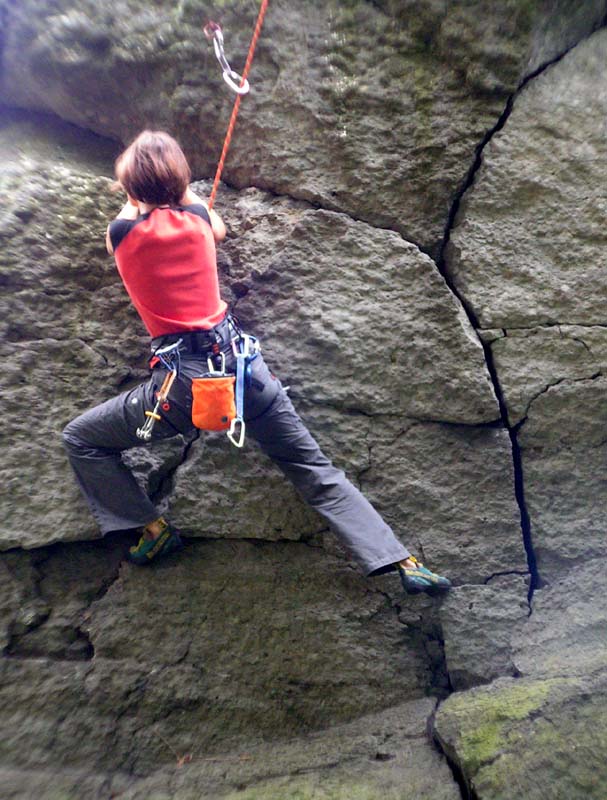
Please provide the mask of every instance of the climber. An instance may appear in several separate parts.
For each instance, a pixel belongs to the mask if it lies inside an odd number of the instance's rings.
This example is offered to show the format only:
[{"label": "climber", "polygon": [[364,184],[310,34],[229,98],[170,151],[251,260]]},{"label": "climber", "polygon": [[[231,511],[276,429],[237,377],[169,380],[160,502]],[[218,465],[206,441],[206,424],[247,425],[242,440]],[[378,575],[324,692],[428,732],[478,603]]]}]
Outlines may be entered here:
[{"label": "climber", "polygon": [[[208,360],[221,359],[228,373],[236,372],[237,347],[244,333],[220,296],[215,247],[227,234],[223,221],[189,187],[191,172],[178,142],[164,132],[143,131],[117,159],[115,170],[118,187],[126,192],[127,202],[107,228],[106,244],[133,303],[152,339],[152,352],[170,353],[153,361],[150,380],[83,413],[67,425],[63,433],[65,445],[81,489],[103,534],[111,531],[138,528],[141,534],[138,544],[130,548],[127,559],[141,566],[182,548],[179,532],[160,515],[121,458],[122,451],[144,444],[137,432],[142,430],[152,408],[157,418],[149,436],[152,444],[180,433],[190,437],[195,431],[192,421],[192,379],[207,371]],[[451,588],[449,580],[430,571],[410,554],[367,500],[325,456],[294,409],[286,391],[268,369],[260,352],[249,364],[250,375],[244,397],[244,418],[248,432],[289,478],[306,501],[323,516],[368,576],[397,570],[406,593],[441,593]],[[157,398],[169,370],[176,372],[167,397]]]}]

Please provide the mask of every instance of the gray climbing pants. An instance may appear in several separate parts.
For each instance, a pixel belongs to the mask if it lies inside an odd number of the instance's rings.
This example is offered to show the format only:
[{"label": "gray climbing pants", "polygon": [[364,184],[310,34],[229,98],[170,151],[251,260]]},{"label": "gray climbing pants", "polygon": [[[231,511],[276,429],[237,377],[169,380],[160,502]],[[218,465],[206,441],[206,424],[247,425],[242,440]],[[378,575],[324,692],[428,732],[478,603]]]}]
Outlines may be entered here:
[{"label": "gray climbing pants", "polygon": [[[255,438],[264,452],[275,462],[309,505],[320,513],[360,565],[366,575],[388,571],[394,563],[407,558],[408,552],[368,501],[326,457],[294,409],[290,399],[278,380],[270,372],[259,354],[252,362],[252,382],[245,394],[244,416],[248,435]],[[158,518],[158,512],[121,458],[121,453],[129,448],[145,446],[135,433],[145,420],[144,410],[154,408],[155,396],[167,372],[162,366],[153,370],[150,380],[89,410],[68,424],[63,433],[64,443],[78,482],[102,533],[140,527]],[[195,432],[191,420],[191,379],[206,370],[206,358],[189,355],[181,358],[179,376],[170,391],[170,407],[153,429],[152,443],[179,434],[190,436]]]}]

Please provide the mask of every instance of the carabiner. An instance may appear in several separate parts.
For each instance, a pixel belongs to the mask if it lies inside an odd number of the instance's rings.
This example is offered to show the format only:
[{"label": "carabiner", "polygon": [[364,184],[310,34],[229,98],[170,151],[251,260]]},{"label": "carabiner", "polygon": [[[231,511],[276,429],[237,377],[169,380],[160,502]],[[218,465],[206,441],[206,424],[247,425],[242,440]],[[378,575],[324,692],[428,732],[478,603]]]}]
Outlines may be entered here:
[{"label": "carabiner", "polygon": [[[162,407],[165,411],[169,410],[170,406],[167,399],[174,381],[176,379],[178,371],[174,366],[167,374],[160,389],[156,394],[156,403],[152,411],[147,410],[143,411],[146,418],[143,426],[136,429],[136,436],[146,442],[151,440],[153,428],[156,422],[161,420],[162,418],[159,412]],[[169,406],[169,409],[164,408],[165,404]]]},{"label": "carabiner", "polygon": [[223,34],[221,28],[217,23],[210,21],[203,29],[204,34],[207,39],[212,40],[216,57],[222,69],[222,75],[224,80],[233,91],[240,95],[246,95],[249,91],[249,85],[248,80],[244,79],[235,71],[231,67],[225,55]]},{"label": "carabiner", "polygon": [[257,338],[245,333],[240,333],[231,340],[233,354],[237,357],[242,356],[249,358],[260,351]]},{"label": "carabiner", "polygon": [[[226,374],[225,361],[225,355],[222,351],[215,356],[209,356],[207,359],[208,374],[213,375],[220,375],[222,376]],[[221,368],[217,369],[214,363],[214,359],[219,357],[220,361],[220,367]]]},{"label": "carabiner", "polygon": [[[242,448],[245,440],[245,420],[239,417],[235,417],[231,423],[230,428],[227,432],[227,436],[231,443],[238,448]],[[240,432],[238,438],[235,436],[237,425],[240,425]]]},{"label": "carabiner", "polygon": [[224,70],[222,74],[224,80],[231,89],[237,94],[242,96],[248,94],[250,87],[247,79],[243,80],[239,74],[233,70]]}]

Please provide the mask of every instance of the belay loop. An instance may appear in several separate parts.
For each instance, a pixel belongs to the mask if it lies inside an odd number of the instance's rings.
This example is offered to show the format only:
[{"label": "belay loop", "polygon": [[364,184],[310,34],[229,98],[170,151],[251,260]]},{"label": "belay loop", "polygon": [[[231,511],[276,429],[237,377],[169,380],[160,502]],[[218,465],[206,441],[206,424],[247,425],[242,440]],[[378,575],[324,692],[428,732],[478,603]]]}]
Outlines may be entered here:
[{"label": "belay loop", "polygon": [[211,21],[202,29],[207,39],[212,40],[216,57],[222,68],[222,76],[229,87],[239,95],[243,95],[249,93],[249,84],[247,79],[242,77],[235,71],[231,67],[225,55],[223,33],[221,27],[216,23]]},{"label": "belay loop", "polygon": [[[235,99],[222,150],[208,203],[208,209],[212,209],[234,129],[242,97],[245,92],[239,92]],[[251,66],[257,42],[259,38],[269,0],[262,0],[245,65],[238,89],[244,89],[246,83],[248,91],[248,76]],[[209,22],[203,30],[208,39],[212,38],[216,54],[222,53],[216,34],[218,29],[221,36],[221,43],[223,39],[220,26],[213,22]],[[224,67],[231,69],[223,53],[223,62],[217,54],[222,66],[224,79],[229,83],[226,77],[227,71]]]}]

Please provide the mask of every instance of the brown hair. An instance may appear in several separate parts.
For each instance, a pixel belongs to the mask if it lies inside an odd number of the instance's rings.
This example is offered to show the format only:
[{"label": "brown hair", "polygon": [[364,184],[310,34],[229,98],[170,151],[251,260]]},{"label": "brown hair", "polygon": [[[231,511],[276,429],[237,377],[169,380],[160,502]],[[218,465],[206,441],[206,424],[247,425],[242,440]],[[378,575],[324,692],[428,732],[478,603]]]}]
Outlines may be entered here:
[{"label": "brown hair", "polygon": [[165,132],[144,130],[124,151],[117,159],[115,165],[115,173],[118,184],[117,188],[121,187],[135,200],[156,205],[177,205],[181,200],[191,180],[191,172],[183,151],[175,139]]}]

